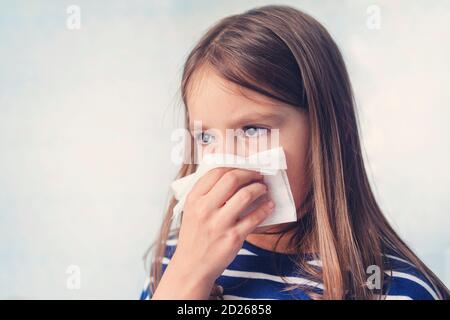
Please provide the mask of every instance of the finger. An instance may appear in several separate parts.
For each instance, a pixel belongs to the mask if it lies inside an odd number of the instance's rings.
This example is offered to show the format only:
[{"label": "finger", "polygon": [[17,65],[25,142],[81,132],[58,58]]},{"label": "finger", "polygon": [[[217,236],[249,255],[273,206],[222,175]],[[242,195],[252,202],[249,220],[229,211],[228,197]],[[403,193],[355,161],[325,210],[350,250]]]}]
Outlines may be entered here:
[{"label": "finger", "polygon": [[263,177],[261,173],[257,171],[241,169],[234,169],[227,172],[218,180],[213,188],[209,191],[207,195],[208,201],[218,207],[223,206],[232,196],[234,194],[241,188],[253,182],[261,181]]},{"label": "finger", "polygon": [[241,219],[238,222],[235,227],[238,233],[245,237],[250,233],[272,213],[274,209],[274,204],[271,200],[263,203],[257,208]]},{"label": "finger", "polygon": [[230,198],[220,210],[221,214],[221,218],[224,224],[229,224],[233,225],[239,217],[242,212],[246,209],[257,199],[262,196],[266,194],[268,190],[266,185],[260,182],[256,182],[241,188]]},{"label": "finger", "polygon": [[194,185],[191,191],[191,195],[195,197],[201,196],[207,194],[211,189],[220,179],[224,174],[234,169],[232,168],[225,167],[216,168],[212,169],[202,176]]}]

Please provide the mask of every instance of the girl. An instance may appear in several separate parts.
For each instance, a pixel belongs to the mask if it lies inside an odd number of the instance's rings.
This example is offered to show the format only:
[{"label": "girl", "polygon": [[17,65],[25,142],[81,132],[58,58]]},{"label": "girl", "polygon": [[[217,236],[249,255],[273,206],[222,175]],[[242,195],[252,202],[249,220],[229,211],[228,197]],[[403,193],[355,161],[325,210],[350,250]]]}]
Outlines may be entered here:
[{"label": "girl", "polygon": [[[276,129],[287,160],[287,173],[297,211],[298,221],[255,229],[273,210],[274,204],[268,199],[243,218],[238,215],[255,200],[268,191],[259,172],[229,168],[218,168],[210,171],[199,180],[189,194],[182,215],[181,224],[174,226],[171,219],[176,199],[171,200],[151,257],[150,280],[142,294],[141,299],[385,299],[448,299],[449,291],[400,238],[385,219],[370,187],[363,161],[351,86],[343,59],[336,44],[321,24],[308,15],[290,7],[280,6],[267,6],[223,19],[207,32],[188,56],[183,72],[181,90],[186,112],[186,127],[191,129],[194,121],[201,121],[203,132],[191,135],[191,144],[202,145],[207,152],[215,152],[228,142],[222,138],[226,129],[242,130],[244,143],[267,137]],[[196,164],[183,164],[178,177],[183,177],[196,171]],[[213,127],[217,134],[211,133]]]}]

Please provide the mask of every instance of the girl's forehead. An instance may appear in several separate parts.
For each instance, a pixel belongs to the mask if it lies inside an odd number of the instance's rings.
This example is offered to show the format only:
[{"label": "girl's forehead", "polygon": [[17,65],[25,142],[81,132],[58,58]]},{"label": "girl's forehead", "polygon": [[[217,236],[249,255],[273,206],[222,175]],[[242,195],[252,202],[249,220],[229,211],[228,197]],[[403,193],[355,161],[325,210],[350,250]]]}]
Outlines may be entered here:
[{"label": "girl's forehead", "polygon": [[204,129],[209,128],[231,128],[238,127],[250,124],[271,124],[275,125],[283,114],[283,108],[258,102],[254,100],[250,99],[243,95],[231,94],[227,92],[221,92],[217,93],[213,90],[207,91],[192,102],[188,108],[190,126],[192,127],[194,121],[200,121]]},{"label": "girl's forehead", "polygon": [[218,118],[225,120],[239,116],[248,117],[255,114],[279,113],[280,111],[273,108],[278,108],[280,104],[267,97],[226,80],[215,72],[216,71],[209,69],[194,73],[190,81],[190,84],[186,93],[187,99],[187,107],[190,118],[206,119],[211,118]]}]

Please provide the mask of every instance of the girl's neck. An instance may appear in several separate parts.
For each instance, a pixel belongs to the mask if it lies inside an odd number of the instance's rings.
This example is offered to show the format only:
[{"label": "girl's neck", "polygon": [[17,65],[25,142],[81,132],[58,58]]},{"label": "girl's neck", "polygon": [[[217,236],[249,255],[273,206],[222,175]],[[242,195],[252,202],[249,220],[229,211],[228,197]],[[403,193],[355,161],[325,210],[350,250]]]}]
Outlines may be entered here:
[{"label": "girl's neck", "polygon": [[261,233],[252,233],[247,236],[246,241],[254,245],[263,249],[280,253],[290,254],[305,253],[311,252],[310,246],[302,243],[301,247],[297,246],[292,247],[292,243],[290,243],[290,240],[295,233],[295,229],[282,233],[275,234]]}]

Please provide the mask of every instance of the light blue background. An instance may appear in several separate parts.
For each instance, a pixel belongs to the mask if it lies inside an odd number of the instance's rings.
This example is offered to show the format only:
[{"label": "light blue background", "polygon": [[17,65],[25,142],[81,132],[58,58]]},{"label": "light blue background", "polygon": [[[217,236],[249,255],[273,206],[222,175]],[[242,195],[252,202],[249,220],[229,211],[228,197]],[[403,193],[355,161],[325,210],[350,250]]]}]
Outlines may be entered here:
[{"label": "light blue background", "polygon": [[[177,93],[182,64],[189,50],[205,30],[219,18],[274,1],[57,1],[47,0],[25,1],[1,0],[0,9],[0,298],[127,298],[136,299],[139,295],[144,277],[142,255],[156,234],[168,196],[169,186],[177,167],[169,161],[171,147],[170,134],[182,121]],[[450,185],[449,111],[450,1],[423,1],[417,0],[379,1],[349,0],[345,1],[283,1],[308,12],[324,24],[335,38],[345,57],[356,93],[368,168],[380,204],[397,230],[437,274],[450,285],[449,189]],[[73,3],[81,8],[81,30],[71,31],[66,28],[67,7]],[[381,30],[371,30],[366,25],[368,5],[377,4],[381,10]],[[68,290],[66,269],[70,265],[79,265],[81,272],[81,289]]]}]

